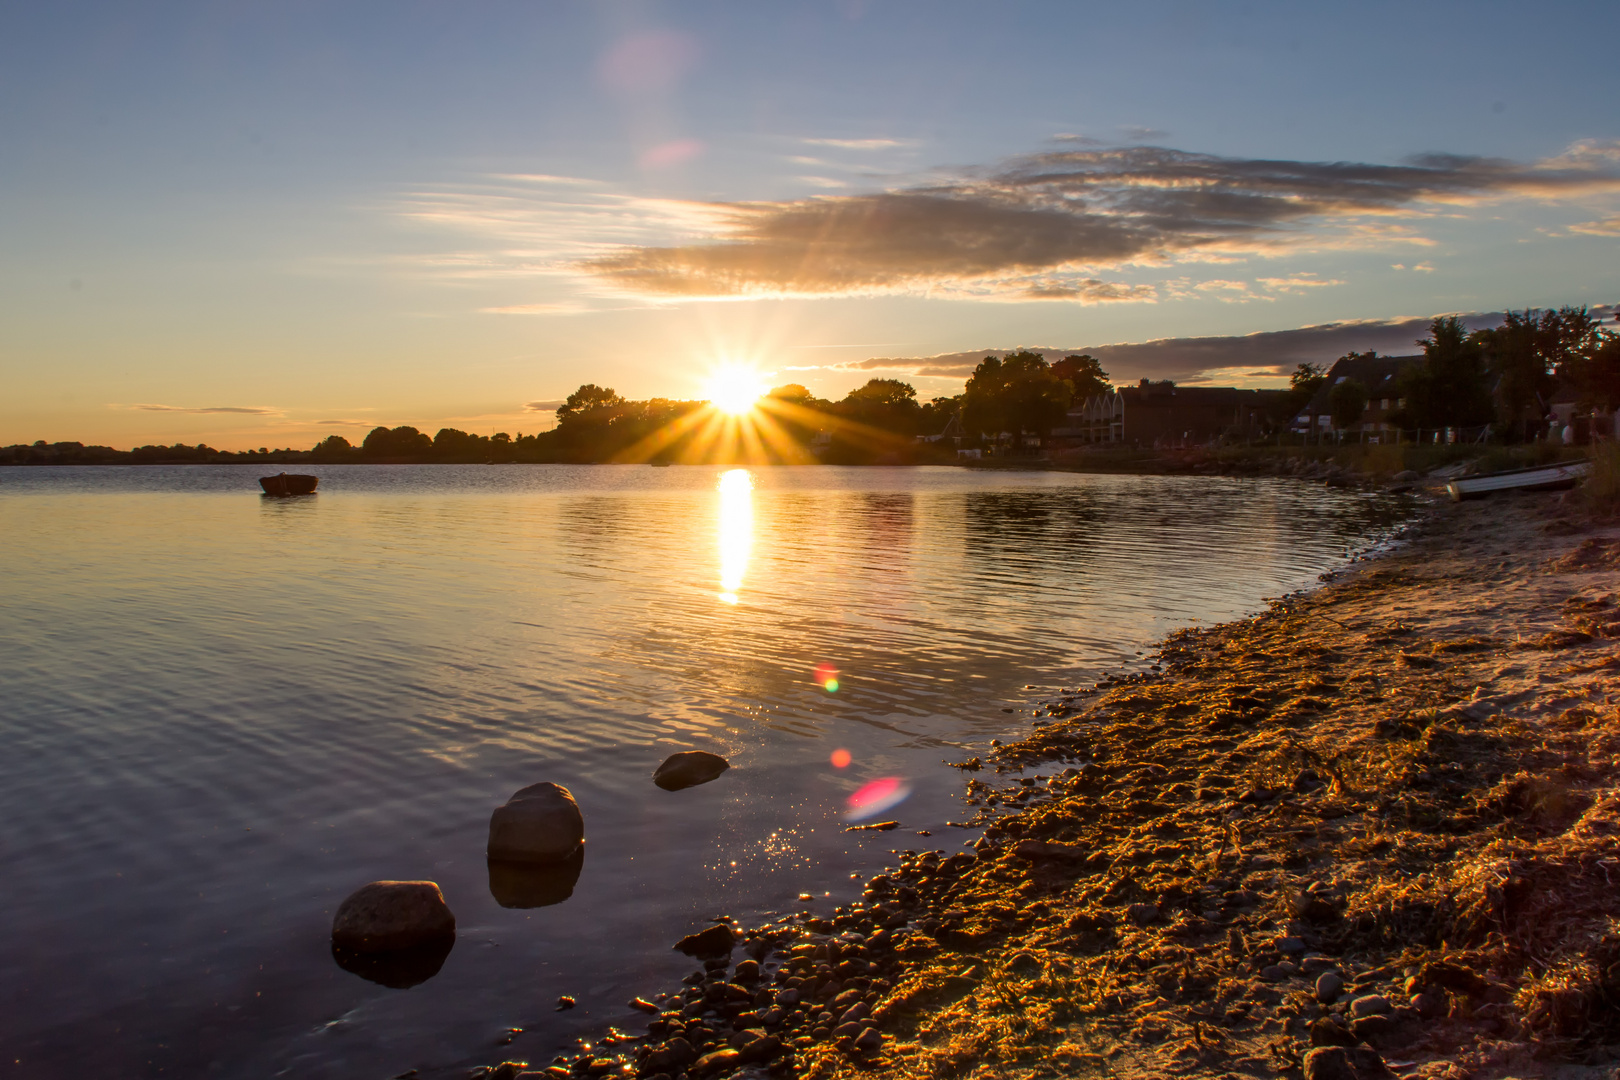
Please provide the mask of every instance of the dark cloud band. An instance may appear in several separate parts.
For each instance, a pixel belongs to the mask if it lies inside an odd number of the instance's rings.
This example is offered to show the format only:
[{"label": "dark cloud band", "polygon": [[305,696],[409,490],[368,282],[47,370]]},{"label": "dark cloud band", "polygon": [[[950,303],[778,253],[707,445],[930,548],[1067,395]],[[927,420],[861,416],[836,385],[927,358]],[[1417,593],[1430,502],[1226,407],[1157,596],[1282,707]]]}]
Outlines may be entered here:
[{"label": "dark cloud band", "polygon": [[1017,159],[998,169],[942,183],[873,194],[719,206],[723,233],[712,241],[665,247],[637,247],[585,261],[585,270],[631,291],[654,296],[830,295],[955,288],[1002,296],[1047,297],[1096,301],[1144,299],[1152,292],[1095,278],[1098,269],[1205,252],[1258,251],[1363,219],[1407,212],[1428,204],[1456,204],[1503,197],[1552,198],[1620,190],[1620,157],[1611,146],[1584,146],[1558,159],[1529,164],[1489,158],[1430,155],[1397,165],[1228,158],[1155,147],[1063,150]]}]

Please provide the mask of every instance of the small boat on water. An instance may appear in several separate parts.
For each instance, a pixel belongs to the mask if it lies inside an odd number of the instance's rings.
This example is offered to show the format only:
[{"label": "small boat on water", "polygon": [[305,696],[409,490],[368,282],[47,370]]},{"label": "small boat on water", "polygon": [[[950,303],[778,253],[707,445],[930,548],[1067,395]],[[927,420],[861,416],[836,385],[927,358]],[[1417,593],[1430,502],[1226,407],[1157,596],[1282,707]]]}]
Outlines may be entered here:
[{"label": "small boat on water", "polygon": [[314,493],[319,481],[318,477],[312,475],[290,474],[282,473],[278,475],[259,478],[265,495],[280,497],[307,495]]},{"label": "small boat on water", "polygon": [[1447,490],[1453,501],[1481,498],[1498,491],[1511,490],[1541,491],[1571,488],[1590,471],[1591,464],[1588,460],[1567,462],[1457,478],[1447,483]]}]

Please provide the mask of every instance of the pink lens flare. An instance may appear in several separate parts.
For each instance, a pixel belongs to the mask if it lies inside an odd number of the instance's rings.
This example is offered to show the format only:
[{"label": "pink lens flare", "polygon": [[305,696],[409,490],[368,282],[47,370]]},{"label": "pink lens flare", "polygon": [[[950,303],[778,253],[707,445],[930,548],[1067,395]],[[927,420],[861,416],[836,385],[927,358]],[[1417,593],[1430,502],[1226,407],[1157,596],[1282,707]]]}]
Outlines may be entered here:
[{"label": "pink lens flare", "polygon": [[839,686],[838,675],[838,669],[827,663],[822,663],[815,667],[813,677],[817,683],[829,692],[836,692]]},{"label": "pink lens flare", "polygon": [[897,777],[887,777],[871,781],[860,788],[847,799],[846,819],[856,821],[883,813],[900,804],[912,793],[912,788],[904,779]]}]

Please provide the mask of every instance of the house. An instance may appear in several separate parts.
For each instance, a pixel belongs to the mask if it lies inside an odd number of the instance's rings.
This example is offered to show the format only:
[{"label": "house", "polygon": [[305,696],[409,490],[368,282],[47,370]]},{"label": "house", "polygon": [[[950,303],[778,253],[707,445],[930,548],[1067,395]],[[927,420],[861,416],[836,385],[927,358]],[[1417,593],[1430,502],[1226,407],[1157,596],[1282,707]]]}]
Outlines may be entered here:
[{"label": "house", "polygon": [[1393,431],[1399,428],[1391,416],[1406,403],[1399,395],[1400,375],[1408,366],[1422,361],[1422,355],[1390,357],[1370,353],[1340,358],[1327,372],[1323,385],[1290,423],[1290,430],[1298,433],[1331,431],[1331,396],[1333,387],[1352,378],[1358,380],[1367,390],[1368,403],[1361,420],[1345,430],[1354,433]]},{"label": "house", "polygon": [[1279,407],[1287,391],[1177,386],[1169,381],[1156,383],[1143,379],[1140,385],[1089,398],[1069,409],[1066,423],[1051,432],[1054,443],[1061,446],[1115,445],[1165,447],[1200,445],[1228,436],[1256,436],[1265,431],[1268,414]]}]

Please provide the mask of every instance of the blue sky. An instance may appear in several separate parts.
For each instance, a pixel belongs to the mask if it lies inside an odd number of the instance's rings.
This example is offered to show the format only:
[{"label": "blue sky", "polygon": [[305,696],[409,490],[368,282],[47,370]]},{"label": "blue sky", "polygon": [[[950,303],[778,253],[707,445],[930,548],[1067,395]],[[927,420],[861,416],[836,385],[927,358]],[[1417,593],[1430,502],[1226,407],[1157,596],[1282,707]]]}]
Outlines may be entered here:
[{"label": "blue sky", "polygon": [[[333,431],[356,439],[377,422],[531,432],[548,424],[547,405],[589,380],[634,396],[697,396],[714,364],[740,361],[836,396],[875,373],[909,378],[924,397],[956,391],[973,353],[1024,346],[1061,350],[1172,338],[1235,338],[1225,350],[1115,352],[1118,378],[1158,375],[1262,385],[1307,350],[1399,349],[1414,316],[1620,300],[1620,71],[1612,60],[1612,8],[1591,4],[1129,5],[840,2],[770,4],[10,4],[0,23],[0,442],[75,439],[121,444],[182,439],[221,446],[306,445]],[[1333,333],[1242,339],[1242,335],[1345,323]]]}]

